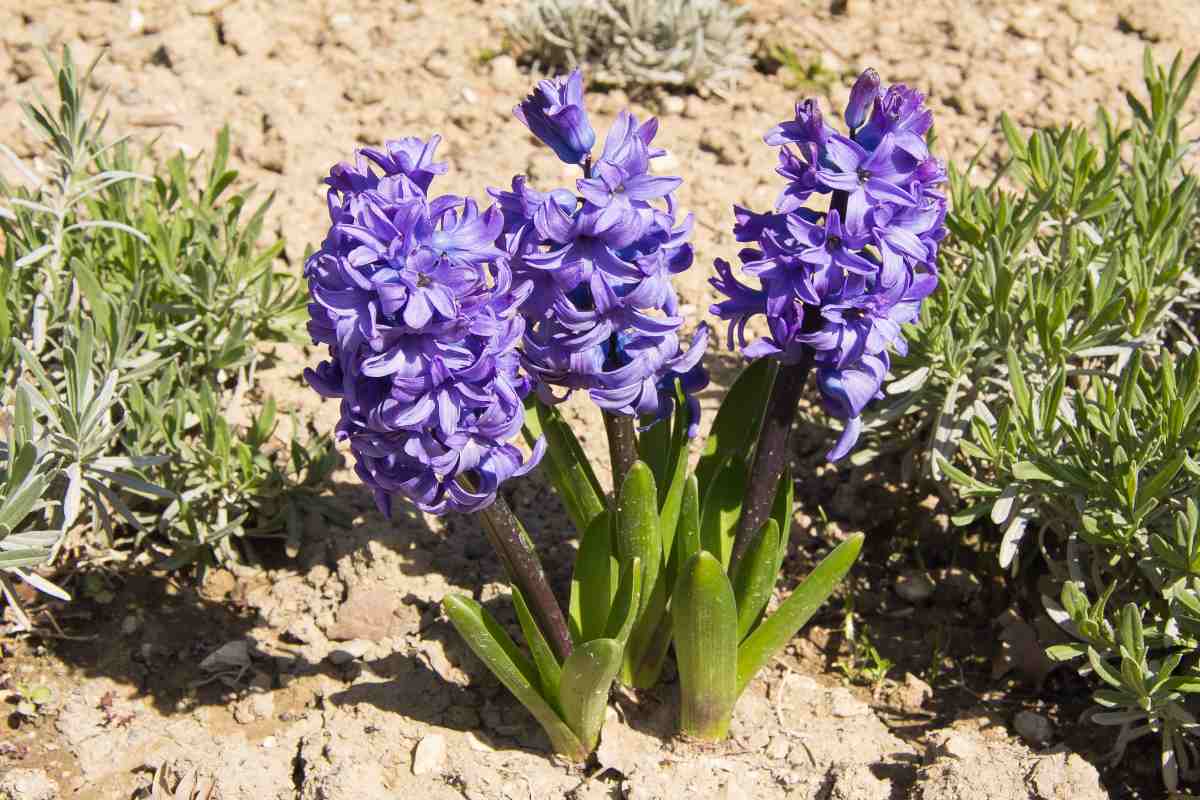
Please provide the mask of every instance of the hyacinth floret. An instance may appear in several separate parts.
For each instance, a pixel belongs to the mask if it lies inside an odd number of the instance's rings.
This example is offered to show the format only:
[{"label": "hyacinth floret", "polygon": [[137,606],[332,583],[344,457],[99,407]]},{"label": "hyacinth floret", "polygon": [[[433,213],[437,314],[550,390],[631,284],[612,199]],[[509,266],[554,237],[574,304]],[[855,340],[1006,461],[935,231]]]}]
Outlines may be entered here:
[{"label": "hyacinth floret", "polygon": [[358,476],[372,489],[380,509],[390,515],[393,497],[401,496],[432,513],[479,510],[493,502],[500,484],[533,468],[545,448],[540,441],[529,458],[509,442],[523,426],[523,400],[533,385],[521,371],[518,349],[526,325],[517,311],[535,287],[515,280],[503,253],[495,244],[504,226],[504,211],[494,206],[483,211],[472,199],[427,193],[434,178],[446,171],[446,164],[434,161],[437,137],[424,141],[412,137],[388,142],[382,150],[360,149],[355,164],[334,165],[326,181],[331,225],[320,249],[309,258],[304,269],[311,295],[309,331],[315,343],[327,345],[330,358],[304,374],[318,393],[341,400],[337,437],[349,441]]},{"label": "hyacinth floret", "polygon": [[573,93],[578,74],[546,82],[515,111],[537,136],[570,163],[582,162],[584,175],[573,188],[540,192],[530,187],[523,175],[514,178],[510,190],[490,190],[503,214],[502,259],[517,281],[533,286],[520,308],[528,322],[521,347],[524,366],[535,381],[540,398],[557,403],[574,391],[585,391],[607,413],[661,419],[673,411],[677,381],[681,382],[691,413],[691,434],[695,434],[700,411],[694,396],[709,380],[699,363],[707,345],[707,328],[702,324],[687,343],[680,341],[679,330],[684,322],[671,278],[692,265],[692,215],[680,217],[674,195],[682,179],[651,174],[651,162],[666,152],[652,145],[658,129],[656,118],[641,122],[627,110],[617,116],[595,161],[590,151],[567,159],[559,150],[568,134],[545,135],[534,125],[551,89],[557,87],[586,124],[581,93]]},{"label": "hyacinth floret", "polygon": [[[780,149],[777,173],[787,181],[772,213],[759,214],[735,206],[734,238],[747,245],[739,254],[743,273],[758,280],[758,288],[739,281],[729,263],[718,259],[712,285],[726,298],[712,307],[712,313],[727,321],[729,347],[740,346],[748,358],[772,357],[787,365],[812,361],[824,410],[845,422],[843,433],[827,457],[836,461],[849,453],[860,435],[862,410],[879,396],[890,365],[890,352],[906,353],[902,324],[916,320],[923,300],[937,287],[937,249],[945,234],[946,197],[937,189],[946,177],[942,164],[930,154],[925,138],[933,120],[920,92],[899,84],[882,90],[878,74],[868,69],[856,80],[844,113],[849,135],[838,132],[826,122],[815,99],[796,105],[794,118],[773,127],[763,141]],[[748,342],[745,327],[757,314],[766,316],[768,335]]]}]

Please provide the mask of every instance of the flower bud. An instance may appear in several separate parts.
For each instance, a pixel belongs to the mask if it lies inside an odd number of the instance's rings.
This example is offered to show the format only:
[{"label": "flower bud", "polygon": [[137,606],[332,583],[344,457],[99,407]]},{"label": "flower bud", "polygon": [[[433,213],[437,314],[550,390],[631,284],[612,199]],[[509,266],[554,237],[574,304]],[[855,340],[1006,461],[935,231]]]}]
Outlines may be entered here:
[{"label": "flower bud", "polygon": [[534,91],[521,103],[512,110],[514,114],[537,138],[550,147],[563,162],[571,164],[581,163],[589,154],[595,143],[596,135],[590,124],[583,103],[582,75],[578,69],[568,76],[540,81]]},{"label": "flower bud", "polygon": [[862,125],[868,111],[879,94],[880,78],[878,74],[874,69],[868,68],[857,79],[851,91],[848,103],[845,109],[844,117],[847,125],[853,131]]}]

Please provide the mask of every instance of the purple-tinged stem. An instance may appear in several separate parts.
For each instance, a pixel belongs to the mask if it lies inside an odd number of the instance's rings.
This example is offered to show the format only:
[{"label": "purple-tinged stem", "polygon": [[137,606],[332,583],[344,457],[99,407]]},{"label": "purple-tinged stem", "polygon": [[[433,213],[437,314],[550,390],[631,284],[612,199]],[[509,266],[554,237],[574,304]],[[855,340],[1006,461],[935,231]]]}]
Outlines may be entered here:
[{"label": "purple-tinged stem", "polygon": [[494,503],[479,512],[485,533],[504,565],[510,579],[526,601],[535,620],[559,661],[564,662],[572,653],[572,645],[565,618],[549,584],[531,541],[518,520],[502,496],[498,494]]},{"label": "purple-tinged stem", "polygon": [[614,502],[618,495],[626,477],[638,458],[635,420],[633,416],[614,414],[604,410],[603,415],[612,465],[613,493]]},{"label": "purple-tinged stem", "polygon": [[737,529],[728,572],[733,575],[736,566],[749,547],[757,530],[769,517],[780,479],[788,463],[790,432],[795,418],[801,392],[805,385],[812,361],[806,350],[806,356],[799,363],[781,365],[772,386],[756,445],[745,497]]}]

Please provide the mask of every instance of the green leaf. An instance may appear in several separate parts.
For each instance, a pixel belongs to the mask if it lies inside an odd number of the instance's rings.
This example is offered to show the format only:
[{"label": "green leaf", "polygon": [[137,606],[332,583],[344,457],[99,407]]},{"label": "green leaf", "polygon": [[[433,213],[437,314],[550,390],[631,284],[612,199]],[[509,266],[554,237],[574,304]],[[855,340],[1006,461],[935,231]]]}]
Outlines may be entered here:
[{"label": "green leaf", "polygon": [[718,411],[695,470],[701,497],[706,497],[711,482],[730,458],[744,459],[751,453],[759,431],[776,370],[774,359],[760,358],[753,362],[741,372],[725,396]]},{"label": "green leaf", "polygon": [[685,481],[681,505],[680,518],[674,545],[674,557],[671,563],[677,567],[687,563],[690,558],[702,549],[700,534],[699,486],[696,476],[692,473]]},{"label": "green leaf", "polygon": [[771,518],[775,520],[778,526],[778,542],[772,575],[778,576],[787,553],[793,516],[794,498],[794,486],[790,465],[787,465],[781,477],[771,511]]},{"label": "green leaf", "polygon": [[703,549],[714,555],[727,567],[731,557],[737,523],[740,516],[746,488],[746,463],[740,458],[734,458],[723,467],[711,485],[708,493],[705,497],[701,516],[700,539]]},{"label": "green leaf", "polygon": [[657,486],[665,489],[669,481],[668,471],[670,462],[670,450],[672,429],[668,419],[654,421],[650,418],[643,418],[651,420],[649,426],[638,434],[637,439],[638,458],[650,467]]},{"label": "green leaf", "polygon": [[649,600],[649,589],[658,578],[662,563],[662,542],[658,527],[657,492],[651,470],[644,462],[637,461],[631,468],[621,488],[617,505],[617,515],[614,533],[614,550],[623,567],[635,558],[641,559],[644,573],[642,579],[643,592],[638,615]]},{"label": "green leaf", "polygon": [[585,532],[592,520],[605,510],[604,493],[584,452],[572,430],[557,410],[538,401],[532,395],[526,404],[524,435],[531,447],[542,435],[546,438],[547,449],[541,465],[560,496],[577,532]]},{"label": "green leaf", "polygon": [[655,681],[651,681],[649,685],[639,684],[636,678],[639,666],[653,647],[653,639],[659,628],[667,607],[667,577],[664,571],[652,585],[642,589],[649,596],[630,633],[623,663],[621,677],[623,683],[641,688],[650,688]]},{"label": "green leaf", "polygon": [[681,569],[672,608],[675,648],[679,672],[681,703],[681,731],[690,736],[713,741],[723,740],[727,735],[734,704],[737,698],[738,655],[737,640],[737,613],[734,592],[721,562],[709,552],[700,552],[692,557]]},{"label": "green leaf", "polygon": [[628,641],[637,618],[643,590],[643,577],[645,572],[640,558],[636,557],[623,565],[620,584],[613,602],[606,628],[606,636],[619,642],[624,647]]},{"label": "green leaf", "polygon": [[547,699],[558,713],[562,710],[556,702],[559,695],[559,684],[562,670],[544,635],[533,618],[527,604],[517,586],[510,585],[511,592],[519,623],[530,651],[539,676],[542,696]]},{"label": "green leaf", "polygon": [[547,732],[555,752],[576,761],[584,761],[589,752],[568,725],[554,710],[534,685],[537,677],[533,667],[504,630],[479,603],[464,595],[450,595],[443,599],[443,607],[447,616],[471,649],[488,667],[502,684],[530,711]]},{"label": "green leaf", "polygon": [[605,511],[595,517],[584,533],[577,555],[571,583],[570,602],[570,616],[581,643],[603,636],[609,616],[613,598],[617,591],[620,573],[619,565],[612,553],[611,515]]},{"label": "green leaf", "polygon": [[737,670],[737,695],[741,694],[754,676],[776,652],[783,648],[828,598],[856,560],[862,547],[864,535],[859,533],[848,538],[823,559],[778,609],[774,614],[767,618],[738,647]]},{"label": "green leaf", "polygon": [[1015,349],[1011,347],[1007,350],[1008,378],[1012,389],[1012,393],[1017,406],[1025,420],[1032,420],[1031,396],[1024,378],[1022,367],[1018,359],[1018,355]]},{"label": "green leaf", "polygon": [[604,720],[610,688],[620,668],[622,653],[622,644],[612,639],[596,639],[577,646],[563,665],[560,689],[560,697],[564,718],[588,752],[595,749]]},{"label": "green leaf", "polygon": [[687,432],[690,416],[685,399],[680,391],[676,401],[675,428],[671,442],[671,469],[661,507],[659,528],[662,536],[664,554],[671,554],[679,520],[680,509],[687,473],[689,442]]},{"label": "green leaf", "polygon": [[744,556],[735,568],[732,580],[737,606],[738,642],[742,641],[750,632],[757,622],[772,594],[777,574],[776,566],[779,547],[779,525],[774,519],[769,519],[757,531]]}]

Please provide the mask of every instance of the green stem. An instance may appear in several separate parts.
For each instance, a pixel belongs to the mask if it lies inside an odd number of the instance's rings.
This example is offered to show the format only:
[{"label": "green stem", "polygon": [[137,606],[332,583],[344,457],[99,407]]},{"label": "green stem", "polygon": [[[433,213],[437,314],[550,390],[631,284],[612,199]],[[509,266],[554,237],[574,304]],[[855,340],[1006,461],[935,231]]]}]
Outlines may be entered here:
[{"label": "green stem", "polygon": [[503,563],[510,578],[519,590],[559,661],[563,662],[571,655],[572,646],[565,618],[549,584],[531,541],[509,506],[501,496],[497,495],[494,503],[479,512],[485,533]]},{"label": "green stem", "polygon": [[790,432],[796,414],[799,398],[812,364],[811,353],[806,349],[806,356],[797,364],[782,365],[773,384],[759,434],[744,501],[730,560],[729,574],[735,574],[735,568],[748,549],[758,530],[769,517],[780,479],[788,462]]},{"label": "green stem", "polygon": [[619,415],[604,411],[603,416],[609,447],[612,466],[612,493],[614,500],[619,494],[625,479],[633,465],[638,460],[635,421],[633,416]]}]

